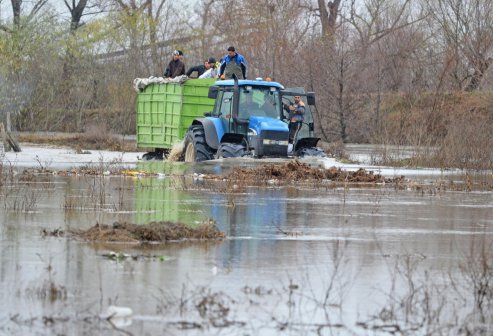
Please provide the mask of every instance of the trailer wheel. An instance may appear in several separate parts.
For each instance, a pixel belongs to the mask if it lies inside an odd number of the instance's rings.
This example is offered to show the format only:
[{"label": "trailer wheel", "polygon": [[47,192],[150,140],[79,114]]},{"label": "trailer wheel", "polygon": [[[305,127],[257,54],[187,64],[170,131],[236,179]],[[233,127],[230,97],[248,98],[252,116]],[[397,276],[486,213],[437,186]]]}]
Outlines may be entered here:
[{"label": "trailer wheel", "polygon": [[221,143],[216,154],[216,158],[228,158],[241,157],[245,155],[245,149],[243,145],[232,143]]},{"label": "trailer wheel", "polygon": [[185,162],[197,162],[209,160],[213,159],[213,151],[207,144],[205,138],[204,129],[202,125],[197,125],[190,128],[187,133],[185,138],[184,149],[184,153],[183,157]]}]

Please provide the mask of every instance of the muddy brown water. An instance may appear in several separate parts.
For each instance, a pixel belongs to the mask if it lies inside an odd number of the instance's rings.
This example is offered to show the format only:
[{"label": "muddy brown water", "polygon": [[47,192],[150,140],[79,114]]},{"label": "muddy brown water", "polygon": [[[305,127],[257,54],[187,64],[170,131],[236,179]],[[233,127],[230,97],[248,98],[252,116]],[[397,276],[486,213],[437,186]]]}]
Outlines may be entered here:
[{"label": "muddy brown water", "polygon": [[[38,175],[30,179],[8,181],[2,187],[0,269],[0,335],[176,335],[279,335],[369,335],[399,332],[410,335],[432,334],[435,329],[447,334],[467,334],[491,335],[493,331],[493,264],[493,192],[484,190],[470,191],[436,190],[437,177],[421,175],[415,178],[423,182],[424,188],[395,188],[390,185],[301,185],[253,187],[229,192],[210,186],[202,174],[222,174],[229,170],[228,164],[214,162],[194,165],[157,163],[138,167],[135,171],[159,171],[151,177]],[[153,221],[178,221],[190,224],[213,222],[227,237],[221,240],[169,242],[164,244],[92,243],[63,236],[43,235],[41,231],[55,232],[90,228],[96,223],[110,224],[116,221],[143,224]],[[133,311],[129,318],[107,318],[110,305]],[[442,179],[462,181],[460,177],[441,175]],[[477,285],[484,293],[478,296]]]}]

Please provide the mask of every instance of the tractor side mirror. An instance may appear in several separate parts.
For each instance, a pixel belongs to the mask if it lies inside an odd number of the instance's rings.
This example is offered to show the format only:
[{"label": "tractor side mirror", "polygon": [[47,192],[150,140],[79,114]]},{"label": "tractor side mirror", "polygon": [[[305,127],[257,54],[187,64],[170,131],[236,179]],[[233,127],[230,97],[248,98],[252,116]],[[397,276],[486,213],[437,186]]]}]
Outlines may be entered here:
[{"label": "tractor side mirror", "polygon": [[211,117],[212,115],[212,113],[210,112],[205,112],[204,115],[206,117]]},{"label": "tractor side mirror", "polygon": [[306,98],[307,96],[307,101],[308,105],[315,105],[315,101],[316,101],[315,97],[315,93],[313,92],[308,92]]},{"label": "tractor side mirror", "polygon": [[212,99],[216,99],[218,94],[219,88],[218,86],[210,86],[209,89],[208,94],[208,98]]}]

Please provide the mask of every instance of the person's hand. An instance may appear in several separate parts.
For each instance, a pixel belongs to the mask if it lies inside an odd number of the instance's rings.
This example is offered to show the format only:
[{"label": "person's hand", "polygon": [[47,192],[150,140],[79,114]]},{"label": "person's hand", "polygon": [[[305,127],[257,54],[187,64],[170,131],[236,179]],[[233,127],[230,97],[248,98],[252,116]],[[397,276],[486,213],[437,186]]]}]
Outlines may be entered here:
[{"label": "person's hand", "polygon": [[290,105],[289,108],[291,111],[295,111],[295,107],[292,105]]}]

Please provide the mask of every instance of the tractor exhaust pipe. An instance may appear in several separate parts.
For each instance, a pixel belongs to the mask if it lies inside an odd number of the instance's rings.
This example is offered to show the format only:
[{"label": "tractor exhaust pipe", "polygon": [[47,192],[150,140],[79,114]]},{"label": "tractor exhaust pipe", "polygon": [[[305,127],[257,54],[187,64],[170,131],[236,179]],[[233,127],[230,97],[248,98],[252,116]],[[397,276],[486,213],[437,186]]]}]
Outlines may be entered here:
[{"label": "tractor exhaust pipe", "polygon": [[234,133],[238,133],[238,127],[239,107],[239,93],[240,95],[238,81],[237,75],[233,73],[232,77],[234,81],[233,92],[233,108],[232,112],[233,118],[233,123]]}]

